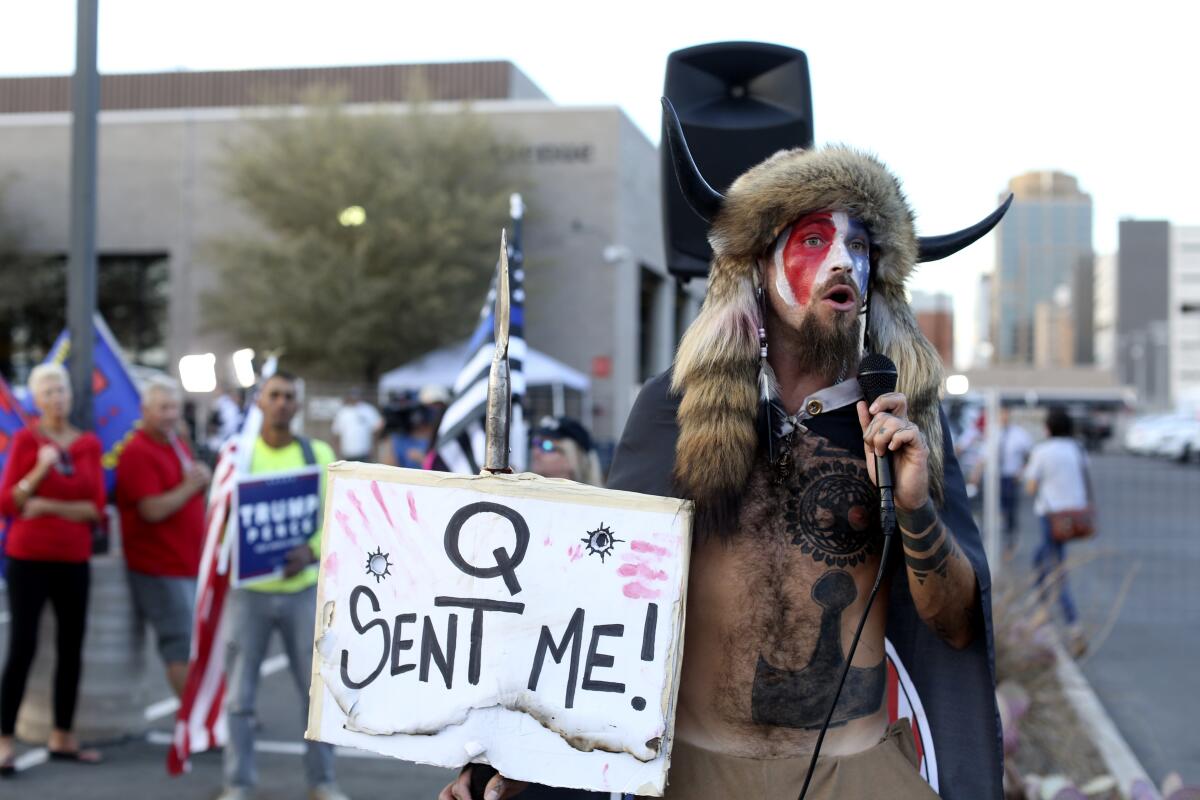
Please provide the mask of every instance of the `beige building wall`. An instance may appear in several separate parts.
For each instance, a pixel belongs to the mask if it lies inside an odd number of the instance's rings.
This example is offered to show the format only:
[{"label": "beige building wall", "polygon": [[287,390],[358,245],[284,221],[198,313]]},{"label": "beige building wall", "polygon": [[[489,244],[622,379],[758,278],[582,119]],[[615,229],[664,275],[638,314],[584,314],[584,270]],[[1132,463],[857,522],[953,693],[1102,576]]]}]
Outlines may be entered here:
[{"label": "beige building wall", "polygon": [[1170,242],[1171,253],[1169,318],[1170,380],[1171,397],[1174,406],[1200,413],[1200,226],[1172,226]]},{"label": "beige building wall", "polygon": [[[592,376],[595,436],[602,442],[617,438],[642,374],[667,368],[677,338],[674,283],[663,278],[650,324],[653,328],[652,364],[642,364],[639,292],[644,275],[665,276],[662,253],[657,150],[617,107],[561,108],[545,100],[489,100],[471,104],[501,131],[521,137],[531,148],[515,156],[528,161],[533,184],[525,227],[528,344],[591,376],[594,364],[612,364],[607,377]],[[225,195],[217,165],[223,152],[248,134],[251,108],[102,111],[99,124],[98,249],[100,253],[165,253],[170,265],[167,347],[172,371],[186,353],[214,352],[222,366],[241,344],[201,325],[202,296],[214,283],[214,270],[203,254],[205,241],[252,225]],[[8,210],[24,228],[29,249],[65,254],[68,240],[69,115],[62,113],[0,114],[0,174],[10,177]],[[404,104],[360,108],[364,111],[404,113]],[[458,104],[436,103],[433,110],[458,109]]]}]

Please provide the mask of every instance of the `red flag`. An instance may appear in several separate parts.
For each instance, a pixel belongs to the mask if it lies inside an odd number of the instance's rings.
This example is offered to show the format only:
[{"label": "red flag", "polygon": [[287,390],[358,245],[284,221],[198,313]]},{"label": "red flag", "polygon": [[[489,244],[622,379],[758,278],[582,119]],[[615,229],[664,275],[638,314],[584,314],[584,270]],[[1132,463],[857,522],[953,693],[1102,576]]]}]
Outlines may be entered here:
[{"label": "red flag", "polygon": [[188,676],[177,714],[172,744],[168,752],[167,769],[172,776],[190,770],[190,754],[226,744],[227,732],[223,710],[225,683],[222,643],[224,639],[224,605],[229,586],[229,561],[223,535],[226,529],[238,473],[237,438],[222,448],[213,477],[206,517],[206,538],[198,579]]}]

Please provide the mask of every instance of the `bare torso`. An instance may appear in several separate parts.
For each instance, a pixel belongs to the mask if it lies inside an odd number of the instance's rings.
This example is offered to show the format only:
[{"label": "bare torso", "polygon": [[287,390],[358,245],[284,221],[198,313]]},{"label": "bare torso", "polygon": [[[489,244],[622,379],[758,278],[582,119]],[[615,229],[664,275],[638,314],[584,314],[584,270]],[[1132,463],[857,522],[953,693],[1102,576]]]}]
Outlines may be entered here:
[{"label": "bare torso", "polygon": [[[695,544],[689,576],[686,638],[675,735],[696,746],[733,755],[760,758],[798,757],[811,752],[827,712],[852,638],[878,568],[882,545],[878,527],[877,498],[861,458],[810,431],[797,433],[793,452],[795,467],[782,481],[760,458],[745,496],[738,534],[728,543],[713,539]],[[884,650],[887,582],[869,617],[821,753],[831,755],[859,752],[877,744],[886,727],[885,705],[886,665]]]}]

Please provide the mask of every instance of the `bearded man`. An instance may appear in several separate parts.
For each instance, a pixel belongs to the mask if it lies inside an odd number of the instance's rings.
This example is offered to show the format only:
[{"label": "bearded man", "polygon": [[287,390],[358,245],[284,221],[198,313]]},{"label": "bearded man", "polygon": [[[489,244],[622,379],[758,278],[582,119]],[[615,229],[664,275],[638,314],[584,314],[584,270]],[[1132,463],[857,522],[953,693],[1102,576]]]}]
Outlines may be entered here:
[{"label": "bearded man", "polygon": [[[919,238],[898,181],[876,158],[841,147],[780,152],[744,173],[722,197],[696,170],[673,109],[664,101],[677,178],[693,209],[710,221],[713,253],[705,306],[683,337],[672,371],[647,382],[630,414],[610,472],[609,488],[688,498],[695,503],[694,540],[688,584],[684,655],[666,797],[675,800],[798,797],[828,713],[833,709],[807,798],[1000,798],[1002,746],[994,694],[989,574],[939,402],[941,359],[919,330],[906,299],[905,282],[918,261],[947,256],[983,235],[1001,219],[1007,204],[970,229],[938,238]],[[848,651],[881,564],[880,497],[874,483],[874,456],[892,454],[897,530],[879,601],[871,606],[838,700],[832,707]],[[886,639],[910,672],[937,752],[918,753],[909,719],[888,722]],[[886,354],[898,365],[899,389],[866,404],[855,376],[863,350]],[[511,796],[524,787],[497,776],[488,799]],[[530,797],[572,797],[538,788]],[[442,798],[460,797],[461,778]]]},{"label": "bearded man", "polygon": [[[936,792],[921,778],[909,721],[887,724],[885,635],[908,667],[925,706],[937,756],[930,780],[947,799],[1000,797],[1001,751],[993,685],[989,574],[938,400],[942,375],[939,356],[917,328],[904,287],[917,262],[943,257],[987,233],[1008,205],[965,232],[919,239],[898,180],[874,157],[839,147],[781,152],[743,174],[722,198],[697,172],[672,109],[667,106],[668,137],[685,197],[711,222],[712,260],[705,306],[684,336],[672,372],[646,384],[630,416],[610,475],[610,488],[686,497],[696,502],[696,535],[689,577],[686,640],[667,798],[797,797],[880,561],[879,496],[874,486],[874,455],[892,453],[899,534],[892,563],[865,626],[818,759],[808,797],[934,797]],[[867,406],[855,377],[865,337],[866,349],[888,355],[898,365],[899,389]]]}]

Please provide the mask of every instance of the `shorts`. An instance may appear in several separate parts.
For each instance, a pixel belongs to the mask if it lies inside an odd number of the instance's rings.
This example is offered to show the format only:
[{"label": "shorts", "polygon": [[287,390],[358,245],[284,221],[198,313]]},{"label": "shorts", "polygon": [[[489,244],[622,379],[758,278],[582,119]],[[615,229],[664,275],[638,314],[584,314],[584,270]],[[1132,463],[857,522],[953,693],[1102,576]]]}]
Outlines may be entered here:
[{"label": "shorts", "polygon": [[[811,758],[807,755],[798,758],[760,759],[732,756],[705,750],[677,740],[673,744],[665,800],[733,800],[743,798],[758,800],[791,800],[799,795]],[[911,724],[906,718],[892,724],[878,744],[862,752],[848,755],[819,757],[806,800],[873,800],[882,796],[894,800],[935,800],[938,796],[920,775]]]},{"label": "shorts", "polygon": [[158,651],[165,663],[185,663],[189,662],[193,610],[195,602],[196,579],[191,577],[157,576],[126,570],[136,612],[140,618],[150,623],[156,634]]}]

